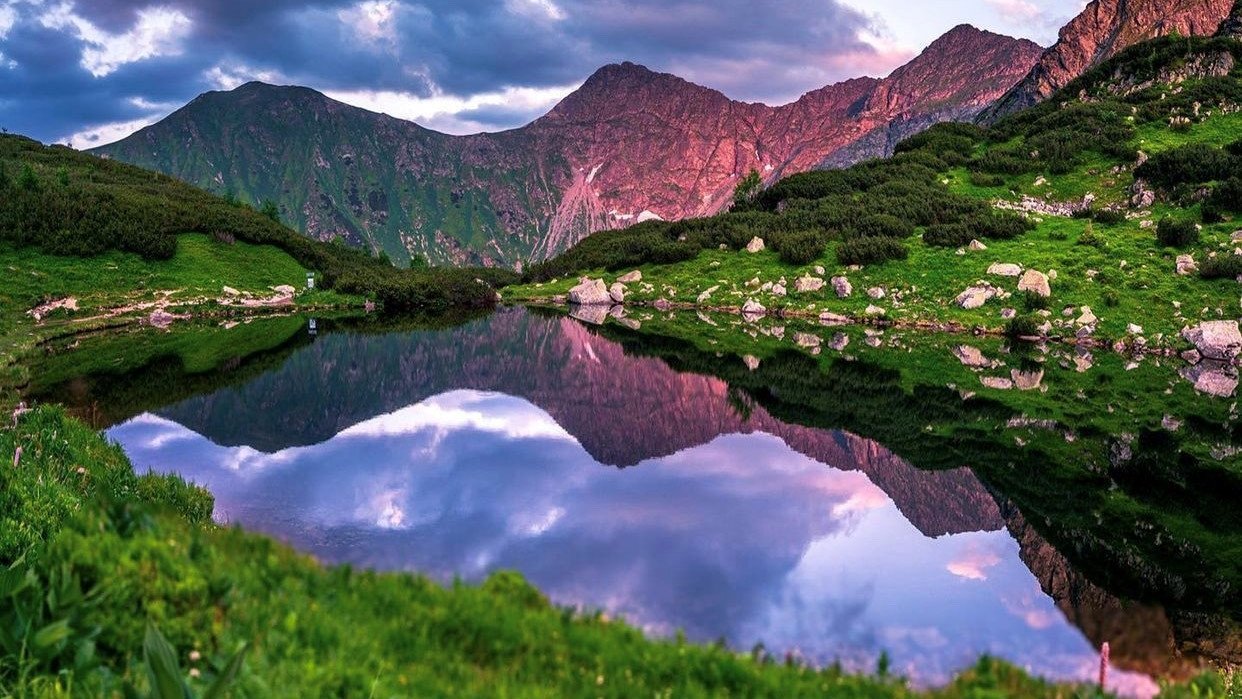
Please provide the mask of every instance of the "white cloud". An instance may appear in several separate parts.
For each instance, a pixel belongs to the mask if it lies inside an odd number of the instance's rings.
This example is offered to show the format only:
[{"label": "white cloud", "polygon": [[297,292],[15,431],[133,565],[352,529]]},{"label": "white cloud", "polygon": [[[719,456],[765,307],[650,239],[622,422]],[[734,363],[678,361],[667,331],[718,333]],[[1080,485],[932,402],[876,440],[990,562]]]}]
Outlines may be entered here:
[{"label": "white cloud", "polygon": [[567,13],[552,0],[505,0],[505,8],[512,13],[527,17],[557,21],[561,21],[567,18]]},{"label": "white cloud", "polygon": [[192,22],[183,12],[169,7],[149,7],[138,11],[134,26],[124,33],[116,34],[105,31],[74,12],[72,3],[62,3],[51,8],[39,18],[43,27],[59,30],[72,30],[85,45],[82,51],[81,66],[97,78],[109,75],[124,65],[155,57],[180,55],[182,50],[180,44],[192,31]]},{"label": "white cloud", "polygon": [[366,0],[346,9],[339,10],[337,16],[340,21],[351,29],[355,37],[361,41],[378,46],[382,45],[394,51],[398,44],[395,19],[398,3],[393,0]]},{"label": "white cloud", "polygon": [[5,5],[0,5],[0,40],[4,39],[15,24],[17,19],[17,12],[15,7],[9,3]]},{"label": "white cloud", "polygon": [[494,130],[495,126],[471,120],[464,112],[491,107],[504,108],[511,111],[538,114],[550,109],[579,85],[575,85],[544,88],[510,87],[497,91],[465,96],[436,93],[428,97],[422,97],[405,92],[356,90],[348,91],[326,91],[328,97],[362,108],[417,122],[424,126],[453,134],[463,134]]},{"label": "white cloud", "polygon": [[1026,0],[984,0],[991,6],[1007,21],[1016,22],[1031,21],[1041,16],[1044,12],[1038,6]]},{"label": "white cloud", "polygon": [[92,148],[117,141],[139,130],[156,122],[163,116],[165,112],[159,112],[139,119],[95,125],[57,139],[57,143],[66,143],[77,150]]}]

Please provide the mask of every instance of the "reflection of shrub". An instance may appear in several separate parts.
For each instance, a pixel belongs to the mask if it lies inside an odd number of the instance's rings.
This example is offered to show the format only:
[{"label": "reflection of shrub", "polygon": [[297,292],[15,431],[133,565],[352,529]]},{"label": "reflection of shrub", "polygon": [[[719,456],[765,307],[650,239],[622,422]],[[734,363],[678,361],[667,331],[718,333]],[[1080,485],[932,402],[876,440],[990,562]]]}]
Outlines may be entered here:
[{"label": "reflection of shrub", "polygon": [[1196,226],[1192,221],[1175,219],[1167,217],[1160,221],[1157,227],[1157,239],[1162,245],[1180,248],[1196,243],[1199,239],[1199,232]]},{"label": "reflection of shrub", "polygon": [[1024,292],[1023,301],[1024,308],[1028,311],[1035,311],[1049,308],[1049,299],[1036,292],[1028,290]]},{"label": "reflection of shrub", "polygon": [[1006,326],[1005,333],[1012,338],[1038,336],[1040,333],[1039,328],[1039,324],[1034,316],[1026,315],[1019,315],[1009,320]]},{"label": "reflection of shrub", "polygon": [[860,238],[841,243],[837,249],[837,257],[839,262],[844,265],[862,265],[879,263],[889,260],[907,259],[908,251],[901,241],[891,238]]}]

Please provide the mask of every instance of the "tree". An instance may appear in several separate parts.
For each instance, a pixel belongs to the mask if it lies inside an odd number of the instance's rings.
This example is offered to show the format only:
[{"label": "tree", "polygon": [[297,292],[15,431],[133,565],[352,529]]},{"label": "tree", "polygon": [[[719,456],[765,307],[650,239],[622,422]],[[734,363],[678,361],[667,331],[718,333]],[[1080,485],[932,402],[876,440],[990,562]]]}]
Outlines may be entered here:
[{"label": "tree", "polygon": [[761,176],[757,170],[751,169],[745,177],[739,182],[735,188],[733,198],[733,204],[734,208],[742,208],[753,202],[761,191],[763,184]]}]

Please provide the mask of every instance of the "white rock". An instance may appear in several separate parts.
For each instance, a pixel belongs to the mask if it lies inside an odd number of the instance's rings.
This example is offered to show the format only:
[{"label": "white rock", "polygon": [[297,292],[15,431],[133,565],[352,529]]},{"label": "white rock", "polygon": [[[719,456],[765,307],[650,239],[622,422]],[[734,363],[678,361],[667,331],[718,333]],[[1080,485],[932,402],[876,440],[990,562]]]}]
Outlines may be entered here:
[{"label": "white rock", "polygon": [[1018,283],[1018,290],[1035,293],[1044,298],[1048,298],[1051,294],[1049,279],[1044,273],[1033,269],[1025,271]]},{"label": "white rock", "polygon": [[753,237],[746,247],[746,251],[750,253],[756,253],[765,250],[765,243],[763,239],[758,237]]},{"label": "white rock", "polygon": [[611,305],[613,301],[605,284],[602,279],[583,279],[579,284],[570,289],[568,296],[569,303],[577,305]]},{"label": "white rock", "polygon": [[819,291],[824,287],[825,283],[822,278],[809,276],[804,276],[796,279],[794,286],[796,292],[805,293]]},{"label": "white rock", "polygon": [[611,297],[612,301],[619,304],[624,302],[627,290],[626,285],[617,281],[609,287],[609,296]]},{"label": "white rock", "polygon": [[628,284],[640,282],[642,279],[642,274],[640,270],[635,270],[618,277],[617,282]]},{"label": "white rock", "polygon": [[838,298],[848,298],[852,293],[852,286],[847,278],[843,276],[835,276],[830,280],[833,288]]},{"label": "white rock", "polygon": [[991,275],[1011,277],[1019,277],[1022,273],[1022,267],[1016,264],[1006,263],[994,263],[987,269],[987,274]]}]

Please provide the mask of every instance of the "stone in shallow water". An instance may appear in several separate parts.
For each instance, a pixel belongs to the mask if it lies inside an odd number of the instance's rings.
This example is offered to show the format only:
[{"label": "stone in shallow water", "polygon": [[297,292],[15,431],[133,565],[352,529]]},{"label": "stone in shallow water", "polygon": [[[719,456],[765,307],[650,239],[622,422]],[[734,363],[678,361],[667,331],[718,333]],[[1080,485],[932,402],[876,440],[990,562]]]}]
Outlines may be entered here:
[{"label": "stone in shallow water", "polygon": [[1199,353],[1205,358],[1232,361],[1242,353],[1242,334],[1239,330],[1239,326],[1236,320],[1204,321],[1195,327],[1183,329],[1183,338],[1195,345]]}]

